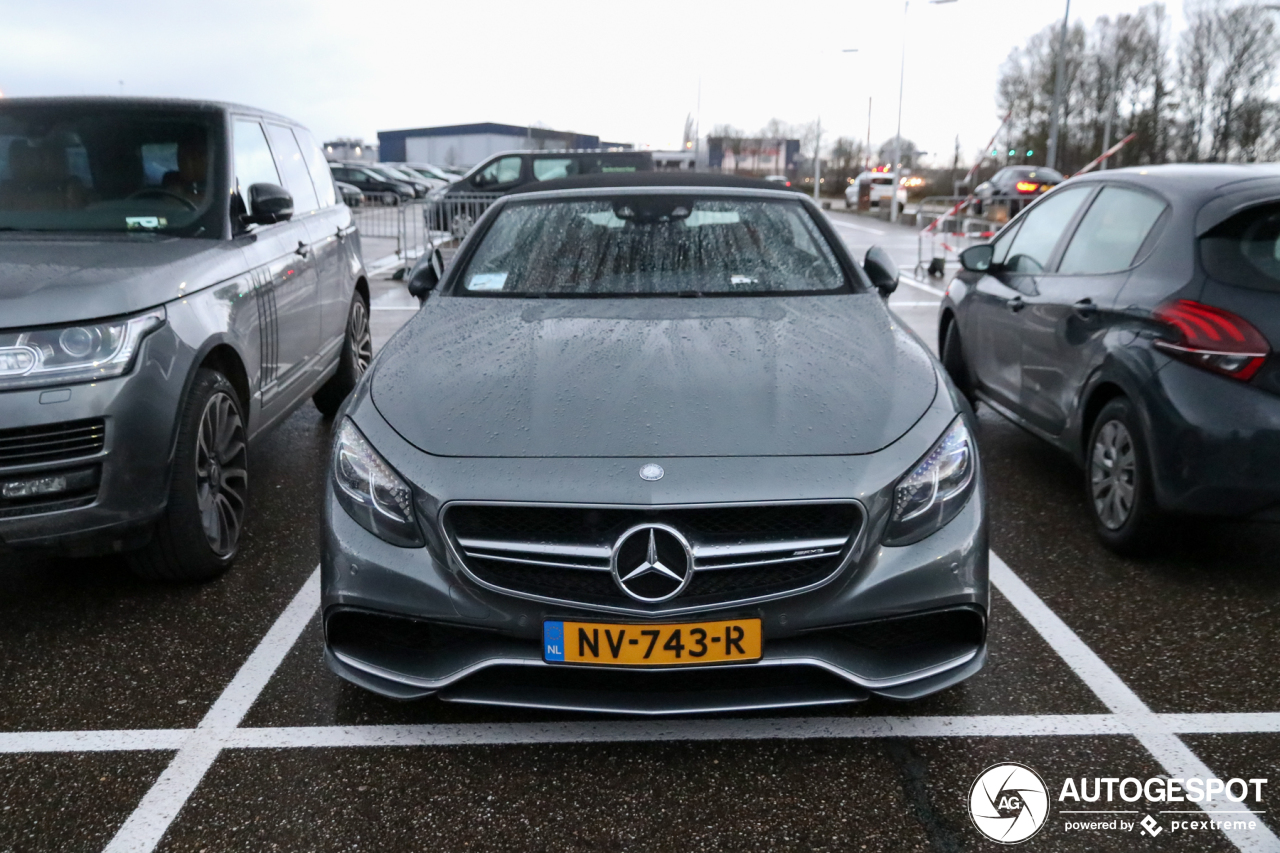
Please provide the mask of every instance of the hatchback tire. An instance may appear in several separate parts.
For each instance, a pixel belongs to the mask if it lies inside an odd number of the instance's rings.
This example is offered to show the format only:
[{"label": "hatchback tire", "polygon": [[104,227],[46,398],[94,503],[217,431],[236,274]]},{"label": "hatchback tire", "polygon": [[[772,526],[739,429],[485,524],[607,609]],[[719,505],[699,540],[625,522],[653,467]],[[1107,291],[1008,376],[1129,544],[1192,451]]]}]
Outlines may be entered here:
[{"label": "hatchback tire", "polygon": [[154,526],[150,543],[129,556],[130,567],[137,575],[150,580],[177,582],[209,581],[225,572],[234,561],[247,510],[248,487],[246,422],[239,394],[223,374],[210,369],[200,369],[181,410],[166,510]]},{"label": "hatchback tire", "polygon": [[1163,518],[1155,499],[1151,481],[1150,458],[1134,407],[1127,398],[1119,397],[1108,402],[1097,416],[1090,433],[1085,462],[1086,501],[1098,535],[1109,549],[1122,555],[1135,556],[1152,550],[1162,528]]},{"label": "hatchback tire", "polygon": [[976,411],[976,399],[973,388],[972,375],[964,356],[962,344],[955,319],[953,318],[947,329],[942,348],[942,363],[956,388]]},{"label": "hatchback tire", "polygon": [[344,340],[337,371],[313,396],[313,401],[318,410],[327,418],[333,417],[368,368],[372,355],[372,349],[368,300],[358,289],[354,295],[349,311]]}]

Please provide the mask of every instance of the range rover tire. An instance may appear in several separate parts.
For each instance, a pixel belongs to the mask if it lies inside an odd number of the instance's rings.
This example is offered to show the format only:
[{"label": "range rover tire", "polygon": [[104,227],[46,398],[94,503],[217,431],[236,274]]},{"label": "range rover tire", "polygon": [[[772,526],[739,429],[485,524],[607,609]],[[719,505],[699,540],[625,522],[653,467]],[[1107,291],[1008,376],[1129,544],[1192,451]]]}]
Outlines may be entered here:
[{"label": "range rover tire", "polygon": [[130,554],[130,566],[135,573],[152,581],[191,582],[210,580],[224,573],[234,561],[247,510],[248,485],[246,428],[243,408],[237,392],[224,375],[214,370],[200,369],[182,407],[166,510],[156,524],[149,544]]},{"label": "range rover tire", "polygon": [[1156,502],[1151,481],[1150,457],[1140,425],[1132,404],[1127,398],[1119,397],[1107,403],[1096,418],[1090,432],[1085,461],[1085,484],[1087,505],[1098,535],[1109,549],[1123,555],[1136,556],[1152,551],[1163,528],[1163,517]]},{"label": "range rover tire", "polygon": [[356,289],[349,311],[344,340],[337,371],[313,396],[313,402],[325,417],[333,417],[369,366],[372,356],[372,349],[368,301],[360,291]]}]

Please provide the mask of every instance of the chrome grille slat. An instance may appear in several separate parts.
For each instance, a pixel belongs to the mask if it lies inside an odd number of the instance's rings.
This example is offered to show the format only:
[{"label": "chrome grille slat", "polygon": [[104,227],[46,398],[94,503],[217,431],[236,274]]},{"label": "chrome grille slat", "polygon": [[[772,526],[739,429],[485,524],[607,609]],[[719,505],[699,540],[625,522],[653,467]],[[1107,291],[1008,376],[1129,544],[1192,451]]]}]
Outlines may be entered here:
[{"label": "chrome grille slat", "polygon": [[[440,516],[445,535],[467,575],[485,587],[536,599],[606,609],[653,613],[765,599],[795,593],[825,583],[847,563],[865,521],[860,505],[852,500],[771,504],[650,507],[513,504],[459,502],[446,506]],[[690,582],[683,593],[667,601],[650,604],[631,599],[618,588],[609,565],[619,536],[634,526],[655,523],[671,526],[688,539],[692,557]]]}]

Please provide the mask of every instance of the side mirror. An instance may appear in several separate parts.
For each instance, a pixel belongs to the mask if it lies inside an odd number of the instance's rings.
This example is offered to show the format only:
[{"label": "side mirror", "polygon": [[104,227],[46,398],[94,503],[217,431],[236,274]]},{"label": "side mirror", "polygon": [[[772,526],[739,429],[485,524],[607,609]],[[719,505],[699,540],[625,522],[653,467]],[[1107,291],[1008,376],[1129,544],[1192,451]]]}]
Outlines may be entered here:
[{"label": "side mirror", "polygon": [[994,248],[991,244],[982,244],[969,247],[961,252],[959,256],[962,267],[966,270],[976,272],[986,272],[991,270],[993,264]]},{"label": "side mirror", "polygon": [[410,274],[407,288],[409,293],[421,302],[437,287],[444,275],[444,264],[442,255],[439,249],[432,249],[429,253],[425,254],[418,260]]},{"label": "side mirror", "polygon": [[897,289],[899,281],[899,274],[897,266],[886,250],[877,245],[870,248],[865,255],[863,267],[870,280],[883,297],[887,297]]},{"label": "side mirror", "polygon": [[245,224],[270,224],[289,220],[293,216],[294,203],[291,194],[281,186],[269,183],[256,183],[249,187],[249,212],[244,218]]}]

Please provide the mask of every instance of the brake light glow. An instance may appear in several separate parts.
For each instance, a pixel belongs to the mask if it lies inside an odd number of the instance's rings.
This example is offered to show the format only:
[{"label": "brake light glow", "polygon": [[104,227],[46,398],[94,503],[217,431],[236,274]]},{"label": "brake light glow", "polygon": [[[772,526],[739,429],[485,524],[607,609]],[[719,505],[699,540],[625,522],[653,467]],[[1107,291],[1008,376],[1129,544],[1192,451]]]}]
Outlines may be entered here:
[{"label": "brake light glow", "polygon": [[1243,381],[1249,381],[1263,365],[1270,351],[1270,345],[1264,335],[1244,318],[1223,309],[1184,299],[1160,305],[1153,313],[1154,319],[1169,325],[1176,334],[1156,339],[1153,344],[1168,355],[1198,367]]},{"label": "brake light glow", "polygon": [[1017,191],[1021,193],[1032,193],[1037,191],[1040,185],[1036,182],[1018,181],[1015,186]]}]

